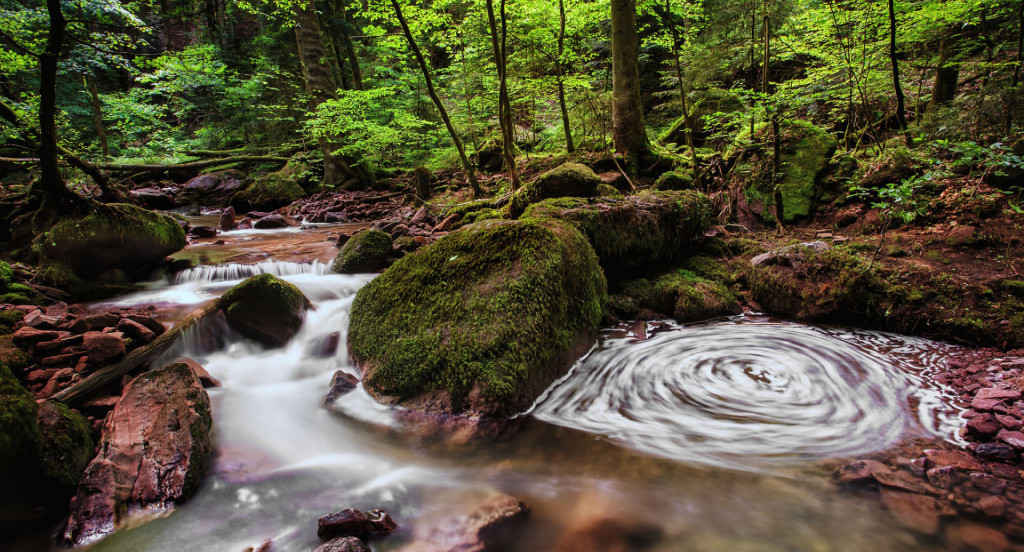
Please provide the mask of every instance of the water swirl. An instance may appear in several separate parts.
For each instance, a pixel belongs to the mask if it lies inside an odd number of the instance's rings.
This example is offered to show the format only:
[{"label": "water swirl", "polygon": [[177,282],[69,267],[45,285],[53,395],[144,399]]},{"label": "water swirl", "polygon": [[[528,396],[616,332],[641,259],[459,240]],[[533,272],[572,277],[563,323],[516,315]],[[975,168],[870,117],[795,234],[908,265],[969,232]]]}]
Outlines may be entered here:
[{"label": "water swirl", "polygon": [[938,367],[948,345],[877,332],[836,330],[793,324],[746,323],[741,319],[726,323],[697,326],[672,326],[648,339],[608,338],[538,401],[532,414],[541,420],[602,435],[632,448],[688,462],[760,471],[784,463],[849,455],[885,448],[909,430],[947,435],[956,424],[954,410],[944,406],[940,390],[923,387],[920,372]]}]

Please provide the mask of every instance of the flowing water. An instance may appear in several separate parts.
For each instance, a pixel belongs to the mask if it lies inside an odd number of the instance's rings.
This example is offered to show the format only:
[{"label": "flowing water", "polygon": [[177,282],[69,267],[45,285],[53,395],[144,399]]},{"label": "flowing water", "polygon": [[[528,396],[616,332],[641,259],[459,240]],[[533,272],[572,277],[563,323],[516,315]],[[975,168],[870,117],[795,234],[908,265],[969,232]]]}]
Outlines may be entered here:
[{"label": "flowing water", "polygon": [[[340,400],[338,414],[319,406],[335,370],[354,372],[343,343],[353,294],[373,277],[331,275],[324,264],[268,261],[258,264],[199,267],[177,275],[175,280],[118,300],[119,304],[199,305],[251,274],[270,271],[298,285],[316,305],[298,336],[285,348],[267,351],[214,322],[185,337],[171,354],[189,354],[224,384],[210,391],[215,414],[215,458],[195,497],[168,515],[112,535],[92,548],[98,551],[237,551],[273,538],[275,551],[309,551],[317,545],[316,518],[345,507],[388,509],[403,529],[373,544],[374,550],[397,550],[417,526],[426,526],[496,490],[517,496],[533,509],[517,551],[552,551],[573,529],[606,519],[664,535],[650,550],[689,552],[943,550],[933,542],[922,544],[870,499],[834,490],[820,461],[878,451],[909,435],[951,436],[957,414],[942,398],[943,390],[925,384],[927,372],[938,369],[951,346],[884,333],[804,326],[750,315],[698,325],[639,324],[607,329],[594,349],[536,403],[519,434],[503,441],[462,448],[442,448],[383,430],[393,411],[373,402],[360,387]],[[321,343],[334,331],[342,333],[338,350],[325,356]]]}]

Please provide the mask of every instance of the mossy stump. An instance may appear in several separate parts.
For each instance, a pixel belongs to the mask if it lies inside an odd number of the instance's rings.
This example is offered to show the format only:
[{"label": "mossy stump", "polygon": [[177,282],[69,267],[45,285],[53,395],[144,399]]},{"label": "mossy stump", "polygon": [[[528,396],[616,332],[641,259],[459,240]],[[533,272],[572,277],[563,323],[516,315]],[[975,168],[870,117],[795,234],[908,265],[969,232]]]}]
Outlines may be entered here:
[{"label": "mossy stump", "polygon": [[345,243],[332,265],[332,272],[346,274],[372,272],[384,267],[392,255],[394,242],[392,237],[387,233],[377,230],[364,230],[357,233]]},{"label": "mossy stump", "polygon": [[381,402],[401,405],[428,413],[504,418],[524,410],[595,341],[606,294],[606,283],[593,250],[581,233],[568,224],[549,219],[524,221],[492,220],[469,225],[400,260],[358,292],[353,304],[348,338],[351,354],[360,368],[365,388]]},{"label": "mossy stump", "polygon": [[305,318],[305,313],[312,305],[297,287],[270,274],[261,274],[249,278],[232,288],[220,298],[220,305],[230,326],[244,336],[270,347],[279,347],[284,345],[299,331]]}]

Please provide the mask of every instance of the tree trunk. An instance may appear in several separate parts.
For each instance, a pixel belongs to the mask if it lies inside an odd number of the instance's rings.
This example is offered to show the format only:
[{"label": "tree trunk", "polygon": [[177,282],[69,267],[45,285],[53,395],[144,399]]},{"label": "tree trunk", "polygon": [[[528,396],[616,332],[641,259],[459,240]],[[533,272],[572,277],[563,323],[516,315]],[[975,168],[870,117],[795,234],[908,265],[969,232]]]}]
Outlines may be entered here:
[{"label": "tree trunk", "polygon": [[682,113],[684,122],[685,140],[691,155],[692,174],[695,185],[699,184],[699,172],[698,161],[693,136],[693,128],[690,116],[686,89],[682,70],[678,45],[679,38],[674,19],[674,15],[671,10],[671,0],[666,0],[665,6],[670,32],[672,36],[672,50],[675,69],[677,76]]},{"label": "tree trunk", "polygon": [[[308,0],[306,4],[293,4],[294,26],[297,46],[307,90],[313,101],[313,110],[325,101],[335,98],[331,70],[320,62],[326,56],[318,17],[312,0]],[[322,184],[324,188],[339,186],[348,179],[357,176],[341,157],[333,153],[334,148],[328,139],[322,137],[319,141],[324,160],[324,174]]]},{"label": "tree trunk", "polygon": [[92,75],[83,77],[84,84],[90,93],[94,124],[104,159],[109,158],[109,146],[106,132],[103,120],[101,104],[98,95],[96,80]]},{"label": "tree trunk", "polygon": [[943,38],[940,41],[939,52],[939,56],[931,101],[929,107],[931,108],[949,103],[955,98],[958,86],[959,68],[949,62],[951,45],[949,39]]},{"label": "tree trunk", "polygon": [[562,58],[564,51],[564,41],[566,30],[566,18],[564,4],[564,0],[559,0],[559,4],[560,26],[557,45],[557,57],[556,61],[558,96],[563,126],[566,141],[567,153],[573,153],[575,149],[565,97],[563,66]]},{"label": "tree trunk", "polygon": [[626,156],[629,167],[635,172],[639,167],[640,160],[650,153],[650,145],[646,134],[639,82],[639,45],[636,24],[636,0],[611,0],[611,22],[613,83],[612,120],[613,143],[617,152]]},{"label": "tree trunk", "polygon": [[[356,90],[363,90],[364,88],[360,63],[353,44],[349,36],[347,28],[342,28],[339,34],[341,35],[343,44],[347,53],[352,74],[353,82],[353,88]],[[339,3],[335,3],[335,8],[336,13],[341,19],[347,23],[351,23],[349,19],[344,5]]]},{"label": "tree trunk", "polygon": [[61,10],[60,0],[47,0],[46,5],[49,17],[49,26],[45,48],[39,57],[40,63],[39,146],[38,152],[40,175],[38,183],[43,199],[41,211],[64,212],[77,203],[78,197],[67,188],[60,172],[58,159],[59,151],[56,128],[56,81],[59,59],[63,45],[67,23]]},{"label": "tree trunk", "polygon": [[1017,48],[1016,63],[1014,68],[1014,72],[1012,80],[1012,85],[1014,88],[1018,86],[1022,63],[1024,63],[1024,0],[1021,0],[1018,4],[1018,25]]},{"label": "tree trunk", "polygon": [[429,68],[417,44],[405,19],[397,0],[391,0],[401,27],[425,78],[429,96],[436,106],[450,136],[454,142],[473,191],[474,195],[482,195],[482,191],[476,178],[474,168],[467,158],[462,142],[452,124],[446,109],[436,92],[430,75]]},{"label": "tree trunk", "polygon": [[510,102],[507,88],[506,39],[507,28],[504,10],[505,4],[503,0],[500,7],[501,26],[500,31],[496,19],[492,0],[487,0],[486,5],[491,39],[499,80],[498,115],[502,139],[503,168],[508,172],[512,189],[517,189],[521,185],[515,160],[515,137],[512,122]]},{"label": "tree trunk", "polygon": [[913,147],[913,142],[907,126],[905,112],[905,99],[900,80],[898,63],[896,49],[896,18],[895,13],[894,0],[888,0],[889,28],[889,54],[892,70],[894,89],[897,101],[896,114],[897,120],[901,131],[904,135],[907,147]]}]

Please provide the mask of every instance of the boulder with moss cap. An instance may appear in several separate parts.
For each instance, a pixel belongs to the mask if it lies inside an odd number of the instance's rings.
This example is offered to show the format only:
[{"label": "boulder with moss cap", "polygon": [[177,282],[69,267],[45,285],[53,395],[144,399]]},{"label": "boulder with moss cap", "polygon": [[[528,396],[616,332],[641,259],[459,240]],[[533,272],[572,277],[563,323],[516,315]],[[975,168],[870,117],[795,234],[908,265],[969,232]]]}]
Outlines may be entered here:
[{"label": "boulder with moss cap", "polygon": [[234,194],[229,201],[230,206],[240,213],[245,213],[251,211],[270,211],[287,205],[307,195],[301,184],[301,176],[308,168],[306,164],[292,160],[281,170],[261,176],[246,188]]},{"label": "boulder with moss cap", "polygon": [[708,228],[711,216],[711,203],[705,195],[695,191],[671,191],[667,192],[649,192],[617,198],[581,199],[570,198],[550,199],[531,205],[521,218],[549,217],[567,221],[576,226],[589,240],[609,276],[647,266],[677,259],[683,256]]},{"label": "boulder with moss cap", "polygon": [[602,184],[602,180],[593,170],[582,164],[569,162],[561,165],[543,174],[533,181],[525,185],[513,195],[509,202],[509,212],[511,216],[517,217],[526,209],[529,204],[549,198],[572,197],[591,197],[597,194],[598,187]]},{"label": "boulder with moss cap", "polygon": [[77,275],[84,278],[91,278],[112,270],[121,270],[137,274],[160,263],[169,255],[183,248],[186,244],[185,234],[181,227],[172,217],[127,204],[96,204],[87,216],[61,220],[38,238],[37,243],[43,257],[67,266]]},{"label": "boulder with moss cap", "polygon": [[344,244],[334,261],[332,267],[332,272],[346,274],[372,272],[384,267],[393,254],[394,239],[387,233],[377,230],[364,230],[357,233]]},{"label": "boulder with moss cap", "polygon": [[466,226],[405,257],[360,290],[353,303],[349,333],[349,349],[361,371],[365,388],[379,401],[433,414],[459,414],[472,417],[503,418],[524,410],[595,341],[607,286],[593,250],[582,234],[571,225],[553,219],[521,221],[491,220]]},{"label": "boulder with moss cap", "polygon": [[221,297],[220,304],[230,326],[243,335],[271,347],[279,347],[285,344],[299,331],[305,318],[305,313],[311,306],[310,302],[297,287],[270,274],[260,274],[249,278],[232,288]]}]

